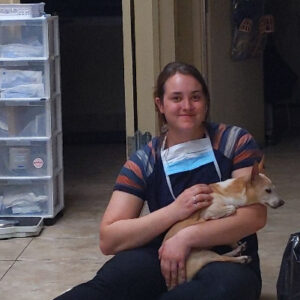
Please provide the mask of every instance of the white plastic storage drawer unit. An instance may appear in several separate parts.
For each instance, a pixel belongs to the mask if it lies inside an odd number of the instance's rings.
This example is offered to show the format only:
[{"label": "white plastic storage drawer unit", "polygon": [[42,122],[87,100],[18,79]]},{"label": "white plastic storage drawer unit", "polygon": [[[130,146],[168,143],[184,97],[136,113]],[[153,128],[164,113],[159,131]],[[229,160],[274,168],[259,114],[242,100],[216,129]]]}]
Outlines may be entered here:
[{"label": "white plastic storage drawer unit", "polygon": [[61,108],[60,71],[59,35],[58,18],[43,13],[44,4],[16,5],[0,5],[0,217],[18,217],[22,216],[50,218],[54,219],[57,214],[63,209],[63,172]]},{"label": "white plastic storage drawer unit", "polygon": [[62,171],[54,177],[49,179],[26,180],[0,180],[0,216],[35,216],[50,217],[57,214],[62,209],[63,197],[62,189],[63,181]]},{"label": "white plastic storage drawer unit", "polygon": [[59,55],[58,34],[58,17],[41,17],[37,18],[20,20],[0,20],[0,59],[11,60],[23,60],[42,59],[46,59],[49,57]]},{"label": "white plastic storage drawer unit", "polygon": [[60,96],[58,96],[53,99],[49,100],[42,99],[38,101],[0,101],[0,139],[27,137],[50,137],[51,135],[61,131],[60,109]]},{"label": "white plastic storage drawer unit", "polygon": [[60,75],[58,68],[59,64],[59,58],[42,61],[0,61],[0,99],[13,99],[44,98],[48,98],[60,92],[60,88],[58,84],[60,80],[55,77]]},{"label": "white plastic storage drawer unit", "polygon": [[31,139],[25,140],[0,140],[0,178],[19,177],[34,177],[53,176],[58,170],[62,169],[62,148],[61,133],[52,139],[36,140]]}]

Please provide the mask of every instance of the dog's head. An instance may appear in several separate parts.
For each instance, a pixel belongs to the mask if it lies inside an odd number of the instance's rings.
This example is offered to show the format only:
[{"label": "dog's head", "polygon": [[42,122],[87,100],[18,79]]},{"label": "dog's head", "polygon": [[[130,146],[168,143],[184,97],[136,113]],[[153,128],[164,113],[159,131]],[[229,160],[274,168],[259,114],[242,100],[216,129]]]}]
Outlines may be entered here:
[{"label": "dog's head", "polygon": [[252,192],[254,192],[257,198],[257,202],[267,205],[273,208],[277,208],[281,206],[285,203],[280,197],[277,192],[275,187],[272,183],[270,179],[264,174],[263,173],[264,169],[263,168],[263,163],[262,161],[259,165],[257,162],[253,166],[251,175],[250,184]]}]

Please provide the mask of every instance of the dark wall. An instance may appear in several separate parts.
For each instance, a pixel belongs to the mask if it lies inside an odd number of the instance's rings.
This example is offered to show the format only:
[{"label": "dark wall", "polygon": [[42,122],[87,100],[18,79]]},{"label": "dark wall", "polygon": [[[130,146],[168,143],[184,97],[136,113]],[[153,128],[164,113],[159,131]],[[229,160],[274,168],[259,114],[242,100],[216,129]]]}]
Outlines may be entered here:
[{"label": "dark wall", "polygon": [[[62,17],[89,16],[121,16],[122,12],[122,5],[121,0],[44,0],[45,6],[45,11],[50,14],[56,13]],[[40,3],[40,0],[21,0],[20,3]]]},{"label": "dark wall", "polygon": [[[125,142],[125,107],[123,73],[123,52],[122,29],[121,0],[64,0],[45,0],[45,12],[59,15],[60,37],[61,68],[62,110],[62,118],[65,143],[82,143]],[[21,2],[39,2],[30,0]]]}]

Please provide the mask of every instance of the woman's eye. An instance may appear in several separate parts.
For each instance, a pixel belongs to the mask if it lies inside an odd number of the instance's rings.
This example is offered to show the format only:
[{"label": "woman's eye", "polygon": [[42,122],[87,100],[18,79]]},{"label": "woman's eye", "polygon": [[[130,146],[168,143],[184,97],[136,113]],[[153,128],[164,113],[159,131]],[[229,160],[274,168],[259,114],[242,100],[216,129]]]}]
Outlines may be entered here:
[{"label": "woman's eye", "polygon": [[201,99],[201,95],[193,95],[192,98],[193,101],[200,101]]},{"label": "woman's eye", "polygon": [[182,99],[178,96],[176,96],[171,99],[175,102],[178,102]]}]

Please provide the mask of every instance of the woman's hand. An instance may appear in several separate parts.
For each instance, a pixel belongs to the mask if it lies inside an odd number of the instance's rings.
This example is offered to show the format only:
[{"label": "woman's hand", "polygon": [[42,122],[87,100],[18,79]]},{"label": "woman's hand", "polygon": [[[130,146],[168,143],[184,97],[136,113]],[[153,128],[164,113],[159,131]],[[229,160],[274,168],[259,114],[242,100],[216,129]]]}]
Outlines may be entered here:
[{"label": "woman's hand", "polygon": [[161,262],[161,270],[168,288],[169,289],[173,288],[179,284],[183,283],[186,279],[186,270],[185,263],[188,256],[190,252],[190,248],[180,239],[179,235],[175,235],[163,243],[159,250],[159,258]]},{"label": "woman's hand", "polygon": [[[165,241],[159,250],[159,258],[161,262],[161,270],[166,282],[167,288],[172,288],[186,280],[186,274],[185,263],[191,249],[182,238],[182,235],[175,234],[175,235]],[[209,206],[213,197],[209,194],[213,192],[207,184],[197,184],[189,188],[188,188],[181,193],[170,206],[174,209],[174,213],[178,221],[185,219],[199,209]]]},{"label": "woman's hand", "polygon": [[170,206],[174,208],[175,213],[177,216],[178,221],[182,220],[188,217],[197,210],[208,206],[211,204],[212,196],[209,194],[213,192],[208,185],[204,184],[197,184],[189,188],[188,188],[181,193]]}]

